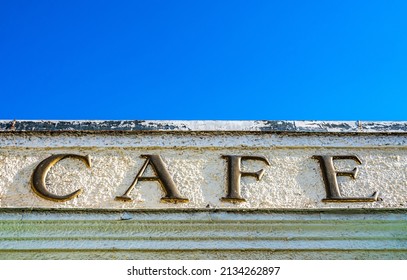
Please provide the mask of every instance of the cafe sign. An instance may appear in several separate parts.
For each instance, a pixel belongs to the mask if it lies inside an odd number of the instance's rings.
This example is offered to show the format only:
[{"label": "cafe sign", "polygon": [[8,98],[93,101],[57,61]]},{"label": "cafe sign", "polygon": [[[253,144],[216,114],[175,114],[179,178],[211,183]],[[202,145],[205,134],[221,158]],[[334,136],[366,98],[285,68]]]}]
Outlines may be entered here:
[{"label": "cafe sign", "polygon": [[406,123],[320,122],[229,122],[197,121],[185,122],[143,121],[66,122],[2,121],[0,125],[0,208],[123,209],[314,209],[337,208],[407,208],[407,152]]}]

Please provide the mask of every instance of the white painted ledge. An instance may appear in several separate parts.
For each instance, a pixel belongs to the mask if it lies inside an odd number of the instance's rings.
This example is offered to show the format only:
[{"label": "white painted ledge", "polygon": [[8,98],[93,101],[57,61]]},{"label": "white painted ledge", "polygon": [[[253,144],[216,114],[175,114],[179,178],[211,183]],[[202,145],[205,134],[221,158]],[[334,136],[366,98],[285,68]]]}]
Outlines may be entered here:
[{"label": "white painted ledge", "polygon": [[148,131],[197,132],[281,132],[314,133],[322,132],[327,133],[407,133],[407,122],[389,122],[351,121],[243,121],[213,121],[209,120],[199,121],[184,121],[132,120],[102,121],[91,120],[73,121],[61,121],[49,120],[45,121],[15,120],[2,120],[0,123],[0,132],[61,132],[86,132],[110,131],[135,132]]}]

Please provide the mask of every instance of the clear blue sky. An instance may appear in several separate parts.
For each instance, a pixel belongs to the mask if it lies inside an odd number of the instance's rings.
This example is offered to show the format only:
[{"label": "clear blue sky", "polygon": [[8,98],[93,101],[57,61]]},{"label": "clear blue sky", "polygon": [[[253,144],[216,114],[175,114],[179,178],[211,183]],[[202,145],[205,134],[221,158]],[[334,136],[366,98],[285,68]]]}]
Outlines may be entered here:
[{"label": "clear blue sky", "polygon": [[407,120],[407,1],[346,1],[271,1],[218,1],[154,1],[33,1],[1,0],[0,5],[0,119],[150,119],[289,120]]}]

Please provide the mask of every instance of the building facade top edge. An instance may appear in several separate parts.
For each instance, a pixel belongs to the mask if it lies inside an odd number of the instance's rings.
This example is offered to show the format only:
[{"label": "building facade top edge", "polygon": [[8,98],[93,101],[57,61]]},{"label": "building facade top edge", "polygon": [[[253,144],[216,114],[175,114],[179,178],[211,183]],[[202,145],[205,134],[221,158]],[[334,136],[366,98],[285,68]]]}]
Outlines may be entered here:
[{"label": "building facade top edge", "polygon": [[167,120],[67,120],[0,120],[0,132],[79,132],[136,132],[140,131],[175,132],[265,132],[310,133],[407,133],[407,122],[401,121],[394,122],[390,121],[379,122],[367,121],[276,121],[272,120],[240,121],[224,121],[202,120],[187,121],[177,120],[175,121]]}]

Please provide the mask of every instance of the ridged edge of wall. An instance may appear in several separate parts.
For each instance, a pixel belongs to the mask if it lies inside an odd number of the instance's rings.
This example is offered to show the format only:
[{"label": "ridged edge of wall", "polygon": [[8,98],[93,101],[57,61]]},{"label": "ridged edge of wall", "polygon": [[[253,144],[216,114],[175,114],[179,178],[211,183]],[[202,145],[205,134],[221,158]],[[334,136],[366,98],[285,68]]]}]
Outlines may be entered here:
[{"label": "ridged edge of wall", "polygon": [[407,211],[393,210],[358,211],[352,210],[305,211],[301,210],[289,211],[193,211],[186,212],[176,211],[59,211],[9,209],[0,211],[0,259],[235,259],[407,259]]}]

